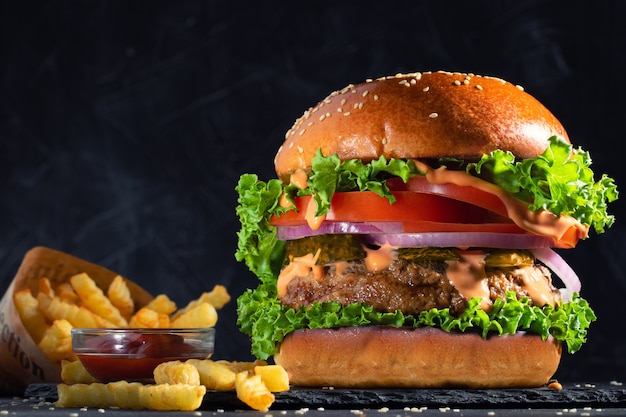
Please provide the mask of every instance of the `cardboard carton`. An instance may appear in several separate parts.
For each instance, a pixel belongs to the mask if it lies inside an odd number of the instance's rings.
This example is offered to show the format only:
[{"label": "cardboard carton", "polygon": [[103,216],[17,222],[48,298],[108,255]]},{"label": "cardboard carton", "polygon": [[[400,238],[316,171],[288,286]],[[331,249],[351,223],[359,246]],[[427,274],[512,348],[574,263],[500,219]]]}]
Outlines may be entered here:
[{"label": "cardboard carton", "polygon": [[[62,252],[44,247],[36,247],[27,252],[12,282],[0,301],[0,394],[22,394],[28,385],[34,383],[60,383],[60,364],[51,362],[38,347],[23,325],[13,302],[13,294],[21,289],[30,288],[33,294],[37,294],[39,279],[45,277],[49,279],[53,287],[68,281],[74,274],[87,273],[104,292],[110,283],[118,274],[105,268]],[[145,305],[152,299],[151,295],[136,284],[127,280],[128,286],[136,306],[140,307]]]}]

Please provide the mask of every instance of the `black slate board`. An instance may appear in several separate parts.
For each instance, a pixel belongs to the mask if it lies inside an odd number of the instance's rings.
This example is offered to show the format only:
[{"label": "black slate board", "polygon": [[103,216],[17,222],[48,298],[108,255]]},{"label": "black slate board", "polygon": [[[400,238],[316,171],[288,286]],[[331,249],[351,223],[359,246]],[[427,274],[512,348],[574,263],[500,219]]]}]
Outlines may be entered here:
[{"label": "black slate board", "polygon": [[[563,384],[563,390],[558,390],[545,387],[533,389],[495,389],[479,390],[457,389],[419,389],[415,390],[405,389],[309,389],[293,388],[289,391],[275,394],[275,402],[272,409],[296,409],[307,408],[344,409],[426,407],[489,408],[524,408],[621,407],[626,406],[626,386],[616,383],[578,384]],[[217,409],[230,410],[248,408],[236,398],[235,391],[219,392],[210,390],[205,396],[201,409],[210,410]],[[54,402],[57,398],[56,384],[32,384],[25,391],[25,397],[42,397]]]}]

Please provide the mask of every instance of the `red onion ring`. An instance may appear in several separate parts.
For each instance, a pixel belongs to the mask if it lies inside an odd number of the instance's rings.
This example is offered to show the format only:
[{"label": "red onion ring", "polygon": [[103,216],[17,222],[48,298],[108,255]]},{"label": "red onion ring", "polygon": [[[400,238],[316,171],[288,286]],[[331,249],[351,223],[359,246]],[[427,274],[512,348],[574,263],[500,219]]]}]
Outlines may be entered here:
[{"label": "red onion ring", "polygon": [[382,233],[387,234],[399,234],[403,233],[402,223],[398,222],[369,222],[365,223],[353,222],[328,222],[324,221],[318,230],[312,230],[308,225],[290,226],[276,226],[277,239],[282,240],[292,240],[310,236],[326,234],[361,234],[365,235]]},{"label": "red onion ring", "polygon": [[573,293],[580,292],[582,284],[579,278],[575,272],[567,263],[564,259],[553,250],[544,246],[543,248],[536,248],[532,250],[534,257],[555,273],[565,285],[565,289],[561,290],[564,302],[567,302],[571,300]]},{"label": "red onion ring", "polygon": [[523,249],[544,248],[551,247],[554,243],[552,238],[535,235],[525,234],[490,233],[472,232],[440,232],[436,233],[383,234],[367,235],[366,238],[370,244],[381,245],[387,244],[398,247],[424,247],[428,246],[441,247],[484,247],[508,249]]}]

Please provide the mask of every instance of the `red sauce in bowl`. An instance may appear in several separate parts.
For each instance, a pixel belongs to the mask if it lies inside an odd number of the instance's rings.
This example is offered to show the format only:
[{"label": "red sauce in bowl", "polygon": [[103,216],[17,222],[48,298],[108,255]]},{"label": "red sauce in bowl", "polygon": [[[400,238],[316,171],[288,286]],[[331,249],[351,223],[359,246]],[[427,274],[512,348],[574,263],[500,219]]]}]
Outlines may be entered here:
[{"label": "red sauce in bowl", "polygon": [[102,382],[109,382],[118,380],[137,381],[153,380],[153,371],[160,363],[177,360],[183,361],[191,358],[204,359],[208,356],[196,351],[195,347],[185,341],[184,337],[174,334],[124,334],[122,335],[103,335],[95,337],[86,341],[86,348],[91,352],[75,352],[87,371],[95,378]]}]

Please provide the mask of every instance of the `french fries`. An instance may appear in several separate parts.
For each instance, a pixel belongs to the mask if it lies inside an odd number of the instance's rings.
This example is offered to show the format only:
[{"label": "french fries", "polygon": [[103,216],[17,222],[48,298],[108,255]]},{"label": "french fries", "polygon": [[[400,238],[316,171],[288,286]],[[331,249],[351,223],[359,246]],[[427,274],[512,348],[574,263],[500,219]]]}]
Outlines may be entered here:
[{"label": "french fries", "polygon": [[22,323],[27,331],[31,336],[35,343],[39,343],[47,329],[48,325],[45,318],[38,309],[38,304],[37,300],[31,293],[30,289],[24,289],[14,293],[13,299],[17,310],[21,318]]},{"label": "french fries", "polygon": [[200,385],[200,378],[198,369],[190,363],[184,363],[180,361],[172,361],[170,362],[162,363],[155,368],[154,373],[154,379],[156,384],[181,384]]},{"label": "french fries", "polygon": [[204,303],[208,303],[218,310],[222,308],[226,304],[230,301],[231,298],[227,291],[225,287],[221,285],[216,285],[211,292],[205,292],[201,294],[199,298],[188,303],[188,305],[174,313],[172,318],[175,319],[179,316],[198,306],[199,304]]},{"label": "french fries", "polygon": [[76,383],[88,384],[98,382],[85,368],[81,361],[77,360],[61,360],[61,378],[64,383],[69,384],[78,384]]},{"label": "french fries", "polygon": [[14,303],[25,328],[46,356],[52,361],[60,364],[62,383],[58,385],[58,407],[88,407],[190,411],[199,408],[206,391],[235,391],[238,398],[254,410],[267,410],[275,400],[274,393],[289,389],[288,375],[282,367],[261,361],[249,362],[201,360],[173,361],[160,364],[154,371],[155,384],[121,381],[102,383],[96,381],[72,352],[71,331],[72,327],[116,327],[165,328],[214,327],[218,319],[217,311],[231,300],[225,287],[217,284],[212,291],[204,293],[181,309],[165,294],[159,294],[145,306],[135,306],[124,277],[116,276],[107,289],[99,288],[89,274],[81,273],[73,276],[66,282],[54,287],[46,277],[40,278],[36,295],[32,294],[30,288],[14,292]]},{"label": "french fries", "polygon": [[110,284],[107,290],[107,295],[111,302],[119,311],[122,316],[127,320],[129,320],[135,309],[134,301],[131,296],[128,286],[122,276],[117,275]]},{"label": "french fries", "polygon": [[172,361],[161,364],[154,371],[155,382],[172,384],[179,383],[194,384],[197,376],[200,385],[205,386],[207,390],[224,391],[236,390],[237,398],[255,410],[268,410],[275,400],[274,392],[280,392],[289,390],[289,381],[287,372],[280,365],[269,365],[263,361],[247,362],[237,362],[190,359],[184,362]]},{"label": "french fries", "polygon": [[233,371],[225,361],[216,362],[209,359],[204,360],[190,359],[186,361],[199,371],[200,382],[210,390],[223,391],[235,390],[235,382],[236,372]]},{"label": "french fries", "polygon": [[171,322],[171,327],[185,328],[190,327],[214,327],[217,322],[218,316],[216,309],[212,305],[207,302],[203,302],[175,318]]},{"label": "french fries", "polygon": [[289,390],[289,378],[285,369],[279,365],[266,365],[262,366],[254,366],[254,374],[260,376],[263,382],[271,392],[281,392]]},{"label": "french fries", "polygon": [[159,313],[158,312],[146,307],[139,309],[136,314],[132,316],[129,322],[129,327],[136,328],[166,328],[170,327],[170,319],[168,315]]},{"label": "french fries", "polygon": [[236,393],[238,398],[252,408],[261,411],[267,411],[276,398],[263,382],[261,376],[248,371],[242,371],[236,375],[235,384]]},{"label": "french fries", "polygon": [[82,273],[72,276],[70,280],[71,285],[75,290],[83,304],[86,308],[117,327],[126,327],[128,323],[122,316],[118,309],[111,302],[105,295],[101,289],[97,287],[96,283],[85,273]]},{"label": "french fries", "polygon": [[37,343],[47,357],[56,362],[76,358],[71,353],[71,338],[68,340],[68,332],[72,327],[92,328],[115,327],[157,328],[186,327],[214,327],[217,321],[217,310],[231,299],[224,286],[216,285],[212,291],[203,293],[198,299],[192,301],[183,309],[177,310],[176,304],[166,294],[159,294],[147,305],[136,310],[127,284],[123,277],[116,276],[107,289],[100,289],[88,274],[81,273],[73,276],[68,281],[54,287],[48,278],[43,277],[38,280],[37,294],[33,295],[30,289],[23,289],[15,292],[13,298],[14,304],[24,326],[35,343]]},{"label": "french fries", "polygon": [[163,411],[192,411],[197,409],[201,404],[206,391],[205,387],[201,385],[174,384],[145,385],[137,382],[118,381],[109,383],[75,384],[59,384],[57,388],[58,394],[57,407],[91,407],[106,408],[117,407],[136,410],[143,409],[149,409]]},{"label": "french fries", "polygon": [[55,362],[59,362],[62,360],[75,360],[77,359],[72,350],[72,344],[71,333],[72,325],[65,319],[54,320],[53,323],[46,331],[38,346],[51,361]]},{"label": "french fries", "polygon": [[[147,408],[157,410],[192,410],[200,407],[202,398],[198,400],[195,396],[202,392],[203,397],[207,391],[235,391],[238,398],[252,409],[259,410],[268,410],[275,400],[274,392],[280,392],[290,389],[287,373],[281,366],[268,364],[263,361],[247,362],[237,362],[190,359],[186,361],[170,361],[158,365],[154,371],[155,385],[145,385],[121,381],[104,384],[95,382],[78,362],[62,361],[62,375],[64,383],[58,386],[59,401],[55,404],[59,407],[116,407],[134,409]],[[184,403],[184,408],[170,408],[179,406]]]},{"label": "french fries", "polygon": [[152,301],[146,305],[146,308],[150,309],[160,314],[171,315],[177,308],[176,304],[171,300],[170,300],[168,296],[164,294],[158,294]]}]

